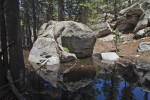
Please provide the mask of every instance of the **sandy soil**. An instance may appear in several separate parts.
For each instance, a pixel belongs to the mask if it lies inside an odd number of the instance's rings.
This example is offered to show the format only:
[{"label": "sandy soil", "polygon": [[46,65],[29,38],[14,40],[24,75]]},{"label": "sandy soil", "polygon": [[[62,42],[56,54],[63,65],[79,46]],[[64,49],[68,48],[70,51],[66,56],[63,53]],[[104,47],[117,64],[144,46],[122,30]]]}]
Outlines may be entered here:
[{"label": "sandy soil", "polygon": [[[150,51],[144,52],[137,52],[138,46],[141,42],[150,42],[150,37],[148,37],[136,40],[137,39],[133,39],[134,35],[135,34],[125,34],[124,33],[123,38],[126,42],[125,44],[121,44],[119,47],[119,52],[116,53],[120,56],[131,57],[136,57],[140,59],[145,61],[150,62]],[[100,40],[102,39],[98,38],[95,45],[94,50],[94,54],[99,53],[105,52],[116,51],[114,43],[114,41],[104,42]]]}]

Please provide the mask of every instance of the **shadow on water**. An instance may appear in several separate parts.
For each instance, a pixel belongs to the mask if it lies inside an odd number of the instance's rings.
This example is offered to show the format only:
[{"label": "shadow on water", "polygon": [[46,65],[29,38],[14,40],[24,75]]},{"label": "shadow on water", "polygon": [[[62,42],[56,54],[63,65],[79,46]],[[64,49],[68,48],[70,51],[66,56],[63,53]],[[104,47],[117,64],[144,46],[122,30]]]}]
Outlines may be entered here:
[{"label": "shadow on water", "polygon": [[[106,64],[101,63],[100,55],[93,55],[93,57],[77,60],[72,62],[66,63],[61,64],[59,71],[55,73],[53,71],[50,78],[48,82],[44,80],[40,77],[34,73],[30,72],[31,69],[28,70],[27,75],[27,83],[28,87],[26,96],[27,100],[149,100],[150,98],[150,92],[149,94],[150,88],[150,74],[148,70],[138,69],[134,66],[129,65],[129,66],[124,67],[115,65],[116,66],[109,66]],[[31,67],[28,66],[30,69]]]}]

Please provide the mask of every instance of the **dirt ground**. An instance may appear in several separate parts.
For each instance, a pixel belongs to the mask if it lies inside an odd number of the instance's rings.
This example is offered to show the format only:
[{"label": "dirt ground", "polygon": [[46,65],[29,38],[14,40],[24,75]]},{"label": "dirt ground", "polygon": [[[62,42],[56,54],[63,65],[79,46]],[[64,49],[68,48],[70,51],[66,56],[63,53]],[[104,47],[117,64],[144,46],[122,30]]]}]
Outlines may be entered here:
[{"label": "dirt ground", "polygon": [[[119,52],[115,52],[120,56],[127,57],[134,57],[138,58],[147,62],[150,62],[150,51],[142,52],[137,52],[138,46],[141,42],[150,42],[150,37],[146,37],[141,39],[135,40],[137,39],[133,39],[134,35],[135,34],[125,34],[123,35],[123,39],[124,39],[126,43],[120,45],[119,48]],[[116,51],[114,43],[114,41],[105,42],[101,41],[101,38],[97,38],[97,39],[94,49],[94,54],[98,53],[107,52]]]}]

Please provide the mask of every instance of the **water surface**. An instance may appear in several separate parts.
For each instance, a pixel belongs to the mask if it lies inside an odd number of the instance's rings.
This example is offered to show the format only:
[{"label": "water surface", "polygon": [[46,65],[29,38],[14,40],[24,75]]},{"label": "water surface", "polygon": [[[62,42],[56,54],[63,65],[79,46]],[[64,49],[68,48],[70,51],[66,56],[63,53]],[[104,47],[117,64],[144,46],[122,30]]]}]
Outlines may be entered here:
[{"label": "water surface", "polygon": [[[30,73],[27,73],[28,92],[27,96],[28,100],[150,100],[150,92],[149,94],[150,86],[150,80],[136,74],[134,66],[129,66],[125,68],[124,68],[117,66],[109,66],[106,64],[102,64],[100,59],[100,55],[94,55],[93,57],[82,59],[68,63],[61,64],[59,71],[54,73],[52,72],[51,76],[50,83],[44,80],[40,77],[34,73],[28,72]],[[140,73],[147,73],[149,72],[141,71],[140,69]]]}]

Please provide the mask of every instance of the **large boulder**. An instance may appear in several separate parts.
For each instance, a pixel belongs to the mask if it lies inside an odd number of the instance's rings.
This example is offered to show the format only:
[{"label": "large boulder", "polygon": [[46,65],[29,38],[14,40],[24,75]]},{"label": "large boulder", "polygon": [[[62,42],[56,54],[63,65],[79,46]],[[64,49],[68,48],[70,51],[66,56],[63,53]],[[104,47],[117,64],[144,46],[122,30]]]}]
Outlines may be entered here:
[{"label": "large boulder", "polygon": [[138,51],[139,52],[149,51],[150,49],[150,42],[143,42],[139,44]]},{"label": "large boulder", "polygon": [[[93,52],[93,48],[95,44],[96,40],[96,38],[89,27],[83,24],[71,21],[63,21],[59,22],[53,21],[49,21],[48,23],[44,23],[41,27],[39,32],[38,33],[38,38],[34,44],[33,47],[30,52],[29,57],[29,62],[37,64],[42,65],[46,63],[46,66],[49,66],[49,69],[53,71],[54,69],[58,67],[54,67],[54,65],[59,65],[61,59],[61,62],[66,62],[74,60],[78,58],[82,58],[91,56]],[[69,49],[70,53],[64,52],[64,47]],[[39,68],[34,68],[37,69]]]},{"label": "large boulder", "polygon": [[68,48],[70,52],[70,53],[74,53],[77,57],[78,58],[83,58],[91,56],[93,52],[93,48],[95,44],[96,40],[96,38],[93,33],[91,29],[85,25],[83,24],[71,21],[64,21],[56,23],[54,27],[54,30],[55,34],[54,32],[55,38],[56,38],[58,43],[64,47]]},{"label": "large boulder", "polygon": [[105,23],[101,23],[99,27],[98,34],[95,36],[98,38],[102,36],[105,36],[112,33],[112,30],[110,26],[106,21]]}]

